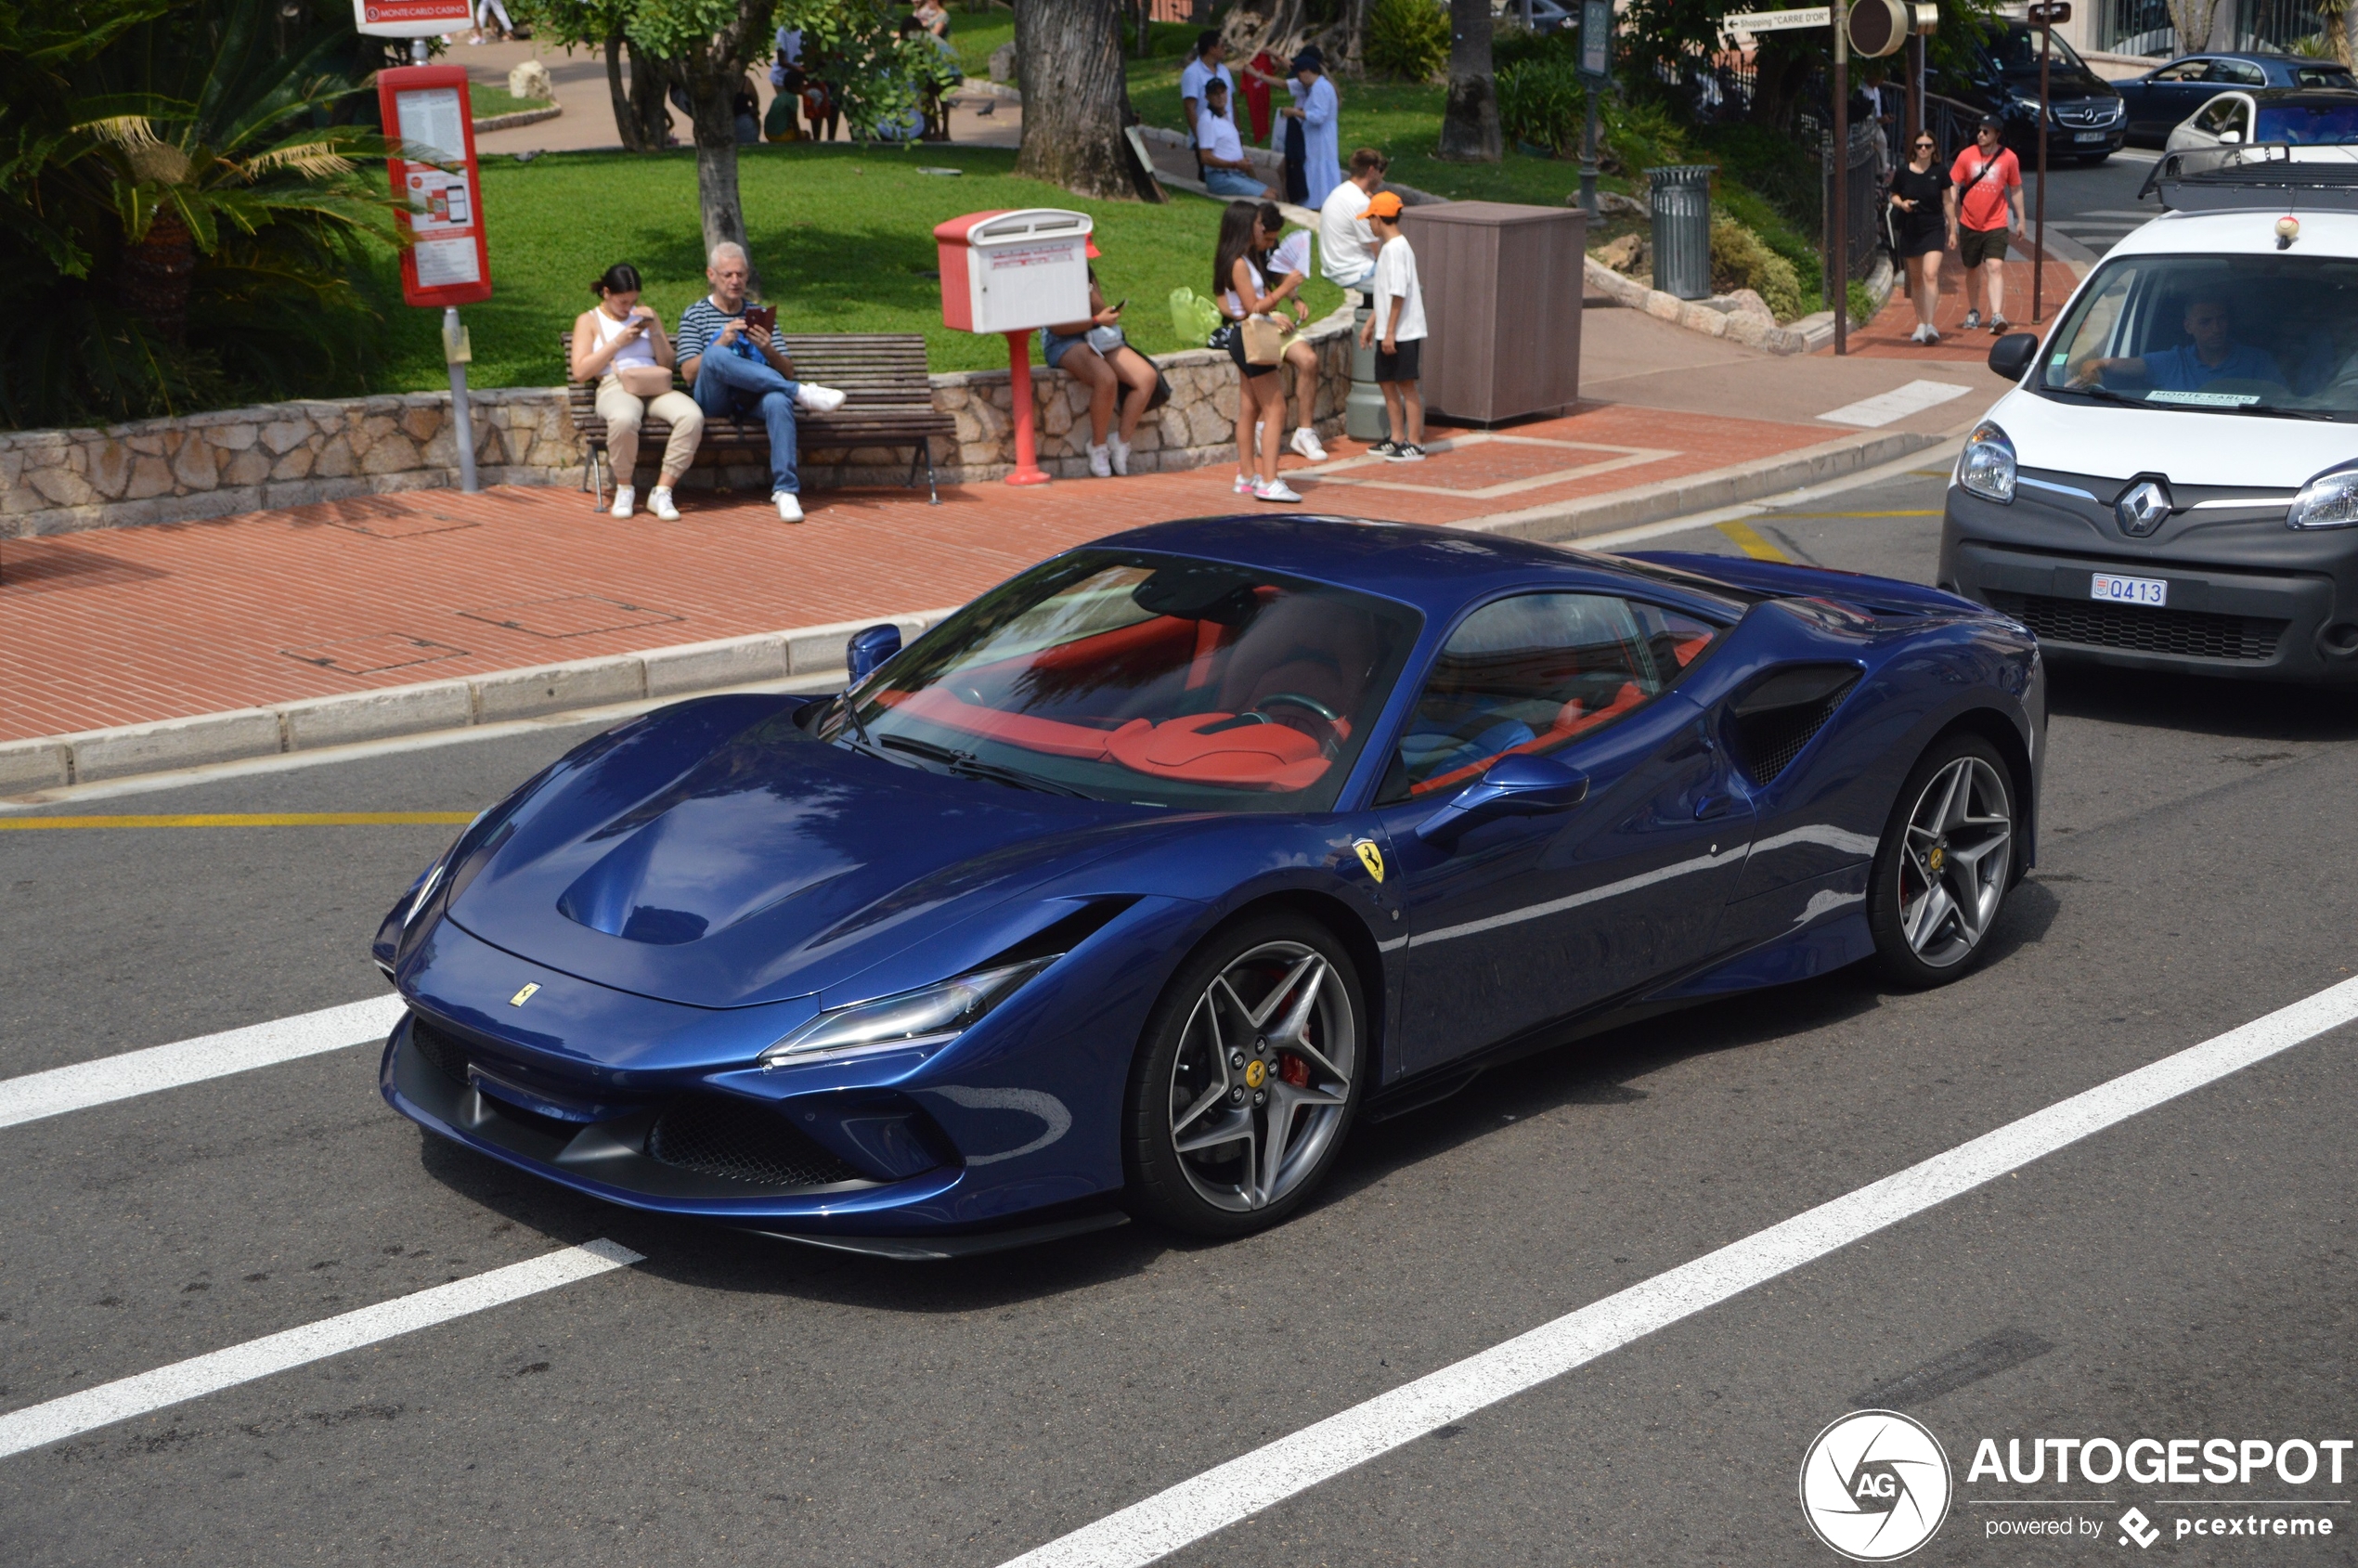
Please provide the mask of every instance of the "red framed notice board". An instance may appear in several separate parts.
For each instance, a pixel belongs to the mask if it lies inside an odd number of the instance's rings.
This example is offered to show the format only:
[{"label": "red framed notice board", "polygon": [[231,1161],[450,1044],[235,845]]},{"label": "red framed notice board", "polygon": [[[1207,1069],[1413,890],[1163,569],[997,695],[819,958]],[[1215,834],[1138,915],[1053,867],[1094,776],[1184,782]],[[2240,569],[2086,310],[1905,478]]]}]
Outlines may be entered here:
[{"label": "red framed notice board", "polygon": [[427,162],[395,156],[388,161],[394,195],[406,208],[400,220],[414,240],[400,257],[404,297],[409,305],[436,307],[473,305],[491,298],[492,285],[483,218],[466,71],[456,66],[410,66],[382,71],[377,77],[385,136]]}]

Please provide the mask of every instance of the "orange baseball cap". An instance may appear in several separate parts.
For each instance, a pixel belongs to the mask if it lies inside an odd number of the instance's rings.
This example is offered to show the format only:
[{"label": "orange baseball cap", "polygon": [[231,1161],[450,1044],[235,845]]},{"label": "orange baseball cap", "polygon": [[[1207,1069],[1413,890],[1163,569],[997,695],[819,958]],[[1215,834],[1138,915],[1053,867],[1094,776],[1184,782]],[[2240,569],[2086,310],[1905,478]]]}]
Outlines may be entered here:
[{"label": "orange baseball cap", "polygon": [[1377,193],[1371,198],[1368,206],[1358,215],[1362,218],[1376,217],[1396,218],[1403,212],[1403,201],[1397,193],[1389,190]]}]

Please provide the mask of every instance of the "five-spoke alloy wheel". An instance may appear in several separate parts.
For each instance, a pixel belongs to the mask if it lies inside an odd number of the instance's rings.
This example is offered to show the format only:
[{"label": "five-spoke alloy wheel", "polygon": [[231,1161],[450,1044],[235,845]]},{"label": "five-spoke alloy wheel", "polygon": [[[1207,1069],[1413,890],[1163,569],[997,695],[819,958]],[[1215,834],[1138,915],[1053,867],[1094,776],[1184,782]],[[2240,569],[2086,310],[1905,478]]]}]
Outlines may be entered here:
[{"label": "five-spoke alloy wheel", "polygon": [[1131,1084],[1129,1121],[1133,1201],[1154,1218],[1196,1233],[1232,1237],[1272,1225],[1297,1208],[1331,1163],[1355,1108],[1363,1061],[1361,997],[1355,968],[1325,927],[1302,916],[1277,915],[1250,921],[1215,935],[1185,964],[1155,1009]]},{"label": "five-spoke alloy wheel", "polygon": [[1885,970],[1900,982],[1922,987],[1941,983],[1963,973],[1980,950],[2014,877],[2015,794],[2006,763],[1985,739],[1963,733],[1939,741],[1920,759],[1898,797],[1875,861],[1868,913]]}]

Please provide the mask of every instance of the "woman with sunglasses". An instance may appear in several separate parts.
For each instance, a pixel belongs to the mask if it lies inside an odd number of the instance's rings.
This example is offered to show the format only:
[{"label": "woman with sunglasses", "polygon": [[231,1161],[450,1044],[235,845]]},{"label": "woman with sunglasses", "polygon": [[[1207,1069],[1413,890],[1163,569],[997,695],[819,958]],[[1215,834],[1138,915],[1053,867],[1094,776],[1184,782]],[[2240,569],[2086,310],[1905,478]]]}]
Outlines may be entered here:
[{"label": "woman with sunglasses", "polygon": [[1910,292],[1919,320],[1910,339],[1924,345],[1937,342],[1940,335],[1935,326],[1940,266],[1947,240],[1946,197],[1952,180],[1937,158],[1937,142],[1930,132],[1919,132],[1911,142],[1910,161],[1893,175],[1890,197],[1894,245],[1906,268]]}]

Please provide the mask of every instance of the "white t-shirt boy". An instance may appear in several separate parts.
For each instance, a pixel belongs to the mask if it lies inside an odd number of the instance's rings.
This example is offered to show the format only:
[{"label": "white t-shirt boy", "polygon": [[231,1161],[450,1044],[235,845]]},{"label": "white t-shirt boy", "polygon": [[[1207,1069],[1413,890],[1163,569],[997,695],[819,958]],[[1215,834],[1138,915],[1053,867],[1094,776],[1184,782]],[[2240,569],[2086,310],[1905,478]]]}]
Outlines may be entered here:
[{"label": "white t-shirt boy", "polygon": [[[1379,347],[1388,337],[1397,343],[1422,339],[1428,332],[1415,254],[1405,235],[1384,241],[1377,256],[1373,279],[1375,338]],[[1404,301],[1397,327],[1392,325],[1392,301]]]}]

